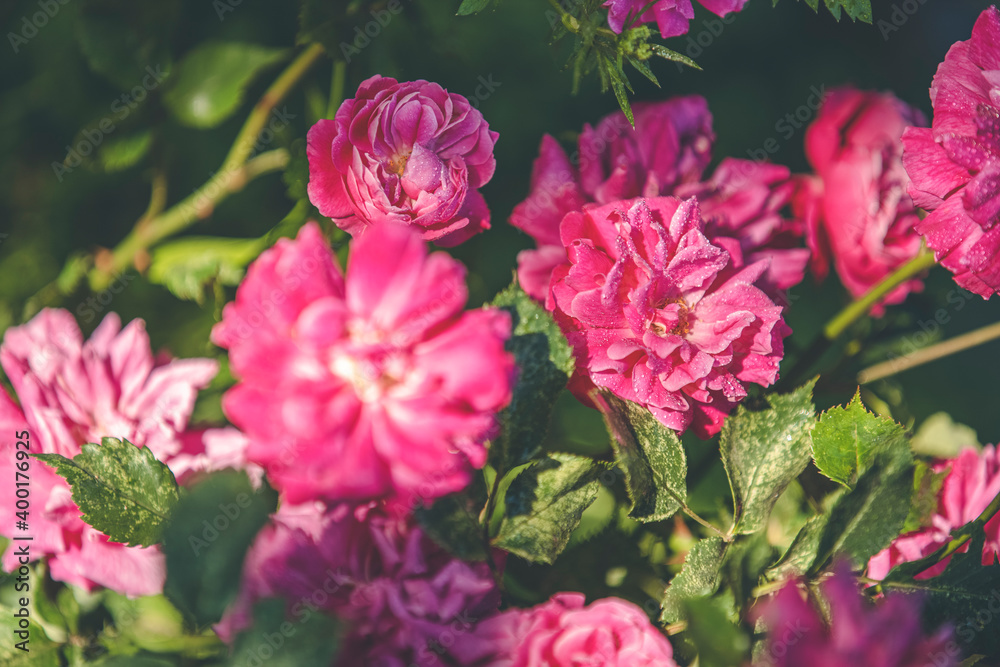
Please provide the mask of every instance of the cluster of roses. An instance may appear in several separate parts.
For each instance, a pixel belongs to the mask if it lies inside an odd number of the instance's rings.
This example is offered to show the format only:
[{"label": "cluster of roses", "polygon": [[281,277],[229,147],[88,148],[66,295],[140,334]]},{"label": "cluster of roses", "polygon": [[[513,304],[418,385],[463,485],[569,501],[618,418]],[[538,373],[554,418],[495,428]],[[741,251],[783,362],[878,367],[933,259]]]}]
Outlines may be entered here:
[{"label": "cluster of roses", "polygon": [[[486,464],[485,442],[497,431],[496,414],[509,403],[516,374],[512,356],[504,348],[512,327],[507,313],[488,308],[462,312],[467,296],[462,265],[443,252],[428,254],[424,239],[451,245],[488,226],[488,211],[476,188],[492,176],[494,134],[467,100],[426,82],[401,83],[377,76],[364,83],[331,121],[322,121],[309,132],[310,196],[320,209],[355,236],[343,276],[318,226],[310,222],[294,240],[283,240],[255,261],[214,331],[212,340],[229,351],[231,368],[240,381],[223,399],[227,417],[248,436],[247,461],[262,466],[283,499],[277,515],[258,537],[245,564],[241,595],[217,629],[227,640],[250,622],[252,603],[265,596],[287,598],[291,615],[317,607],[350,623],[340,662],[352,665],[528,664],[528,655],[557,649],[567,657],[598,652],[610,655],[626,642],[621,660],[672,665],[670,645],[638,608],[622,600],[607,600],[585,609],[581,595],[563,594],[533,610],[500,611],[498,581],[504,554],[492,554],[490,564],[459,561],[433,542],[414,522],[413,509],[469,485],[472,470]],[[591,630],[577,642],[570,630],[581,625]]]},{"label": "cluster of roses", "polygon": [[[493,176],[496,135],[467,100],[426,81],[403,83],[377,75],[309,134],[310,198],[320,211],[354,236],[344,272],[315,222],[258,257],[211,336],[227,352],[238,383],[223,399],[225,414],[238,429],[189,429],[194,398],[217,372],[213,361],[154,359],[140,320],[125,327],[111,314],[85,344],[69,312],[49,310],[6,334],[0,358],[21,406],[0,392],[0,426],[30,430],[42,451],[74,456],[83,444],[111,434],[148,447],[184,482],[192,472],[229,466],[261,468],[280,493],[281,505],[244,562],[242,594],[217,629],[227,639],[249,623],[251,604],[264,597],[285,597],[291,615],[315,607],[350,622],[341,664],[406,665],[673,664],[671,646],[634,604],[611,598],[585,607],[582,596],[566,592],[533,609],[498,610],[503,553],[487,564],[459,561],[430,540],[414,522],[413,509],[469,485],[510,398],[517,371],[505,346],[512,329],[507,314],[491,308],[465,311],[464,267],[444,252],[427,253],[426,240],[452,246],[489,227],[489,211],[478,189]],[[1000,289],[1000,78],[1000,12],[989,8],[977,22],[971,40],[953,46],[933,83],[934,124],[921,129],[921,115],[890,95],[842,89],[828,96],[806,139],[814,176],[793,176],[782,166],[726,158],[706,177],[714,137],[706,101],[695,96],[635,107],[635,130],[617,113],[582,131],[575,160],[547,136],[533,170],[531,195],[513,211],[511,223],[534,237],[538,248],[520,254],[518,276],[524,289],[549,309],[575,350],[578,369],[569,386],[582,401],[598,386],[644,406],[669,428],[712,436],[752,382],[766,387],[776,380],[785,335],[782,292],[802,280],[809,262],[820,277],[832,262],[850,292],[860,294],[919,253],[921,236],[962,286],[987,298]],[[790,584],[762,614],[771,628],[794,616],[807,621],[808,634],[773,656],[779,664],[915,665],[944,650],[949,631],[923,639],[915,610],[890,600],[866,611],[848,573],[841,573],[827,586],[832,622],[827,626]],[[89,588],[100,585],[138,596],[162,590],[163,562],[158,551],[114,544],[82,522],[64,481],[39,464],[31,482],[47,500],[31,510],[37,554],[47,554],[52,577]],[[1000,484],[1000,463],[991,447],[938,465],[950,469],[932,527],[902,537],[868,566],[871,577],[881,578],[891,565],[929,553],[989,503]],[[665,33],[690,13],[690,0],[661,1],[649,8]],[[998,552],[1000,521],[988,524],[984,564]],[[715,12],[739,9],[743,2],[702,2]],[[899,303],[919,282],[899,286],[886,301]],[[608,0],[611,17],[637,3]],[[14,526],[13,508],[3,506],[2,526]]]}]

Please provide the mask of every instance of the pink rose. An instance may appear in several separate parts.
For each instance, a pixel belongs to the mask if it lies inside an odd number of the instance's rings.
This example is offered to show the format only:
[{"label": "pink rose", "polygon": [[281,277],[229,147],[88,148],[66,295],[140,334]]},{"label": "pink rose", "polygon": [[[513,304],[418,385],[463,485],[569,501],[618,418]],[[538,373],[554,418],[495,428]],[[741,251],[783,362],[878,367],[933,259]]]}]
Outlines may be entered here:
[{"label": "pink rose", "polygon": [[240,382],[223,397],[225,414],[249,437],[246,459],[265,468],[270,481],[294,504],[314,499],[361,500],[394,497],[402,502],[430,500],[462,488],[470,481],[470,470],[486,463],[485,440],[496,426],[496,413],[510,401],[514,371],[513,358],[503,349],[511,327],[507,313],[489,308],[462,313],[467,296],[462,265],[444,253],[430,254],[414,230],[391,223],[376,225],[353,243],[345,279],[316,223],[309,223],[294,240],[282,240],[255,260],[212,334],[213,341],[229,350],[231,367]]},{"label": "pink rose", "polygon": [[680,198],[697,197],[705,224],[705,235],[715,244],[723,247],[730,253],[735,266],[744,266],[767,259],[767,267],[762,284],[770,295],[775,296],[778,290],[786,290],[802,282],[810,254],[809,249],[802,247],[804,227],[800,220],[787,218],[783,210],[791,203],[796,187],[787,167],[770,163],[725,157],[708,180],[682,184],[671,194]]},{"label": "pink rose", "polygon": [[[952,630],[946,626],[930,636],[925,635],[921,626],[920,607],[910,596],[891,595],[873,605],[864,598],[855,579],[847,568],[842,566],[820,586],[829,609],[822,613],[809,603],[795,581],[789,582],[772,598],[761,605],[755,616],[762,619],[769,631],[765,652],[754,662],[755,667],[898,667],[922,667],[932,664],[942,667],[957,667],[958,661],[946,647],[952,642]],[[823,620],[828,612],[829,625]]]},{"label": "pink rose", "polygon": [[[881,581],[896,565],[921,559],[950,541],[952,532],[977,518],[1000,492],[1000,451],[991,445],[979,452],[968,446],[954,459],[938,462],[934,467],[935,472],[948,471],[938,497],[938,506],[932,517],[930,526],[898,537],[890,546],[871,558],[868,567],[868,577]],[[986,540],[983,547],[982,565],[993,565],[1000,556],[1000,515],[996,515],[985,526]],[[950,555],[933,567],[919,574],[916,578],[926,579],[941,574],[950,562]],[[969,549],[967,544],[959,551],[964,553]]]},{"label": "pink rose", "polygon": [[512,609],[479,623],[472,634],[460,636],[453,651],[463,666],[476,667],[675,667],[670,642],[652,625],[644,612],[632,603],[616,598],[601,599],[585,607],[585,597],[578,593],[558,593],[547,602],[530,609]]},{"label": "pink rose", "polygon": [[734,265],[744,266],[760,259],[770,259],[765,280],[771,294],[801,282],[810,252],[801,246],[802,224],[782,214],[795,192],[787,167],[738,159],[724,159],[711,177],[704,181],[714,139],[711,116],[704,98],[689,95],[657,103],[635,105],[635,130],[620,111],[601,119],[596,128],[584,126],[575,155],[568,157],[553,137],[543,136],[539,156],[534,163],[530,195],[512,211],[511,224],[532,236],[538,248],[519,253],[518,280],[527,293],[540,301],[545,301],[553,268],[566,261],[558,226],[565,214],[581,210],[586,203],[603,204],[636,197],[676,196],[681,198],[698,197],[706,224],[705,236],[729,250]]},{"label": "pink rose", "polygon": [[[656,22],[661,34],[664,39],[688,33],[689,21],[694,18],[694,11],[691,0],[658,0],[651,6],[634,23]],[[602,4],[609,9],[608,22],[614,32],[621,33],[625,27],[627,21],[631,21],[650,4],[649,0],[607,0]],[[748,0],[699,0],[700,4],[722,18],[730,13],[742,10]]]},{"label": "pink rose", "polygon": [[[100,443],[105,436],[127,439],[137,446],[148,446],[155,456],[172,468],[186,456],[203,454],[193,442],[186,449],[187,425],[198,389],[205,387],[217,371],[217,363],[210,359],[154,360],[143,322],[136,319],[123,329],[117,314],[109,313],[86,342],[69,311],[45,309],[25,325],[9,329],[0,348],[0,361],[21,403],[20,410],[0,389],[0,423],[11,432],[28,430],[32,453],[55,453],[71,458],[80,453],[83,443]],[[48,466],[36,461],[31,466],[32,502],[29,521],[34,557],[47,556],[52,578],[91,590],[101,585],[131,596],[161,593],[165,575],[164,561],[158,547],[125,547],[84,523],[66,482]],[[0,477],[14,480],[14,443],[4,437],[0,461]],[[15,536],[15,505],[6,502],[0,505],[0,526],[6,536]],[[5,551],[2,566],[9,572],[18,566],[14,548]],[[202,468],[214,463],[201,459]]]},{"label": "pink rose", "polygon": [[321,120],[308,131],[309,197],[319,211],[355,237],[377,222],[392,221],[417,227],[423,238],[444,246],[454,246],[490,227],[488,207],[478,190],[491,179],[496,165],[493,150],[498,134],[490,130],[481,113],[462,96],[445,91],[440,85],[422,80],[401,83],[391,78],[375,75],[361,84],[355,98],[344,101],[333,120]]},{"label": "pink rose", "polygon": [[[816,119],[806,131],[806,154],[817,175],[804,179],[795,203],[797,214],[806,220],[808,242],[813,254],[813,273],[822,279],[832,261],[841,281],[853,296],[860,296],[919,253],[922,241],[914,228],[920,218],[907,191],[909,180],[903,167],[901,137],[906,126],[926,123],[922,114],[890,94],[840,88],[827,93]],[[922,289],[922,280],[910,280],[893,290],[881,303],[901,303],[909,292]],[[881,305],[875,312],[881,315]]]},{"label": "pink rose", "polygon": [[983,11],[976,23],[970,40],[954,44],[937,70],[930,91],[934,114],[931,128],[909,128],[903,136],[905,168],[912,181],[909,191],[916,205],[930,213],[915,225],[939,262],[953,273],[959,286],[988,298],[1000,289],[1000,122],[1000,11],[991,7]]},{"label": "pink rose", "polygon": [[767,386],[774,382],[783,352],[782,340],[790,331],[782,319],[781,309],[755,284],[766,270],[766,262],[732,268],[729,252],[706,239],[696,201],[663,197],[616,202],[565,215],[560,228],[563,243],[568,249],[568,261],[554,270],[549,305],[576,354],[578,371],[570,386],[583,401],[594,384],[648,408],[661,423],[682,433],[691,425],[703,439],[717,433],[725,416],[746,396],[745,381]]},{"label": "pink rose", "polygon": [[476,622],[497,612],[500,594],[487,563],[468,563],[455,559],[423,534],[410,518],[391,517],[379,509],[339,507],[326,513],[317,507],[283,507],[258,536],[244,564],[240,596],[216,629],[230,643],[238,631],[250,625],[252,604],[265,596],[286,598],[291,621],[317,608],[348,622],[350,631],[342,644],[338,666],[371,665],[437,667],[454,664],[441,658],[457,637],[469,632]]},{"label": "pink rose", "polygon": [[634,105],[635,130],[621,112],[612,113],[600,121],[595,129],[585,124],[576,152],[571,160],[552,136],[545,135],[533,167],[530,193],[527,199],[516,206],[510,218],[511,224],[532,236],[539,249],[519,253],[518,281],[528,294],[541,301],[546,298],[552,269],[565,261],[565,250],[559,238],[559,224],[566,213],[580,210],[587,202],[603,203],[640,196],[667,194],[680,183],[696,181],[708,164],[714,136],[706,101],[697,95],[651,104],[641,103]]}]

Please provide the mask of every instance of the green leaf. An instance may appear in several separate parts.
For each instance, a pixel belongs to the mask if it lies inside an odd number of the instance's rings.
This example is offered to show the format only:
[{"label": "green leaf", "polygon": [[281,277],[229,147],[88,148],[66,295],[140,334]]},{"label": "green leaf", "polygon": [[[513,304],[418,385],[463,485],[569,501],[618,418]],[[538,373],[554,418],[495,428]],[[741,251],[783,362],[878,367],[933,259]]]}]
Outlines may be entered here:
[{"label": "green leaf", "polygon": [[149,546],[160,541],[166,522],[178,500],[177,484],[169,468],[157,460],[148,448],[136,446],[127,441],[105,437],[100,445],[89,443],[83,445],[81,453],[70,459],[54,454],[35,454],[36,458],[53,466],[71,485],[73,501],[79,506],[84,521],[113,540],[131,546]]},{"label": "green leaf", "polygon": [[457,12],[457,15],[462,16],[477,13],[487,8],[494,0],[463,0]]},{"label": "green leaf", "polygon": [[511,339],[507,342],[507,349],[514,355],[519,371],[511,402],[500,416],[502,430],[500,436],[491,443],[490,457],[492,465],[503,473],[531,459],[540,451],[557,397],[565,387],[574,369],[573,351],[549,313],[526,294],[515,281],[492,301],[492,305],[510,313],[513,327]]},{"label": "green leaf", "polygon": [[677,62],[697,70],[703,69],[690,57],[657,44],[650,45],[654,54],[667,60]]},{"label": "green leaf", "polygon": [[609,76],[612,88],[620,108],[631,125],[634,126],[634,116],[628,98],[627,81],[622,81],[609,67]]},{"label": "green leaf", "polygon": [[730,620],[715,601],[704,597],[683,599],[684,616],[688,619],[687,634],[698,650],[698,667],[728,667],[745,663],[744,659],[750,648],[750,641],[746,634]]},{"label": "green leaf", "polygon": [[913,487],[912,454],[902,427],[891,420],[873,415],[866,410],[857,394],[846,408],[833,408],[821,416],[812,434],[814,456],[821,472],[851,489],[836,500],[819,541],[816,560],[809,570],[815,575],[836,553],[845,553],[859,567],[899,535],[910,510]]},{"label": "green leaf", "polygon": [[919,462],[914,471],[912,503],[902,531],[904,533],[915,531],[930,526],[932,518],[937,511],[939,494],[948,471],[935,472],[927,464]]},{"label": "green leaf", "polygon": [[593,539],[604,532],[620,514],[620,508],[612,490],[605,486],[599,486],[597,499],[582,514],[580,523],[574,531],[568,544],[568,548],[583,544]]},{"label": "green leaf", "polygon": [[[170,29],[177,19],[177,4],[172,2],[146,3],[119,3],[113,11],[107,11],[96,2],[88,2],[83,5],[74,25],[78,45],[90,69],[104,77],[124,92],[140,87],[147,92],[153,90],[170,71],[172,60],[168,50]],[[133,96],[129,91],[129,99],[140,103],[139,94]]]},{"label": "green leaf", "polygon": [[335,663],[340,643],[339,625],[335,619],[317,611],[307,603],[295,605],[286,616],[286,601],[279,599],[266,599],[256,603],[253,610],[254,624],[237,637],[230,659],[224,664],[230,667],[244,667],[248,665],[265,664],[269,667],[326,667]]},{"label": "green leaf", "polygon": [[772,394],[767,397],[768,408],[760,411],[751,411],[744,404],[725,420],[721,433],[720,442],[721,457],[729,478],[735,504],[734,534],[751,534],[763,528],[777,499],[785,489],[807,466],[811,457],[810,444],[810,433],[815,423],[815,409],[811,398],[816,379],[791,393],[782,395]]},{"label": "green leaf", "polygon": [[909,458],[909,448],[903,428],[890,419],[877,416],[867,411],[861,401],[860,394],[856,393],[850,404],[845,407],[835,407],[822,414],[813,431],[812,437],[814,458],[820,471],[829,478],[849,488],[853,487],[860,473],[869,468],[877,457],[888,452],[891,457],[899,455]]},{"label": "green leaf", "polygon": [[125,656],[114,656],[96,663],[100,667],[174,667],[177,663],[166,659],[140,655],[133,655]]},{"label": "green leaf", "polygon": [[[58,667],[62,664],[60,646],[49,639],[41,627],[29,617],[26,628],[20,626],[20,618],[15,616],[21,608],[12,608],[0,605],[0,631],[3,635],[3,640],[0,644],[0,665],[7,667]],[[22,644],[26,651],[20,650],[17,645],[26,640],[27,644]]]},{"label": "green leaf", "polygon": [[750,536],[735,540],[725,554],[723,566],[723,578],[726,588],[732,592],[735,598],[735,609],[741,609],[746,602],[752,603],[755,598],[754,592],[760,584],[763,574],[773,562],[776,554],[775,548],[770,544],[766,531],[761,531]]},{"label": "green leaf", "polygon": [[152,146],[153,138],[152,132],[148,130],[141,130],[131,134],[107,137],[99,148],[97,156],[97,165],[106,172],[113,173],[127,169],[138,164],[149,151]]},{"label": "green leaf", "polygon": [[664,426],[645,408],[621,399],[606,391],[594,392],[590,396],[604,416],[610,435],[618,465],[624,473],[627,490],[632,501],[630,517],[646,522],[663,521],[680,510],[686,495],[686,460],[683,448],[675,432]]},{"label": "green leaf", "polygon": [[[842,9],[852,21],[857,20],[870,24],[872,23],[872,9],[870,0],[824,0],[824,4],[836,20],[840,20]],[[806,4],[815,11],[818,11],[819,0],[805,0]],[[777,5],[778,0],[773,0],[773,4]]]},{"label": "green leaf", "polygon": [[688,553],[682,570],[670,583],[666,590],[662,603],[661,623],[666,624],[675,623],[685,618],[685,601],[714,594],[719,587],[724,558],[729,545],[717,536],[710,536],[699,541]]},{"label": "green leaf", "polygon": [[[994,564],[983,566],[981,561],[986,532],[979,528],[965,553],[955,553],[944,572],[928,579],[916,580],[900,576],[898,567],[889,573],[880,586],[890,595],[899,594],[916,595],[915,605],[922,602],[925,627],[935,628],[945,623],[952,625],[963,656],[976,653],[991,656],[1000,655],[1000,635],[991,624],[997,623],[1000,612],[1000,568]],[[990,620],[984,622],[986,615]]]},{"label": "green leaf", "polygon": [[778,580],[804,574],[816,560],[817,553],[828,518],[826,515],[811,516],[799,531],[789,547],[778,561],[767,570],[766,577],[770,580]]},{"label": "green leaf", "polygon": [[184,614],[200,626],[217,622],[225,609],[236,596],[240,582],[244,557],[259,530],[267,523],[269,514],[277,507],[277,496],[267,485],[255,492],[245,472],[224,471],[210,475],[190,490],[178,503],[164,534],[163,549],[166,559],[167,575],[164,593]]},{"label": "green leaf", "polygon": [[631,65],[651,82],[658,87],[661,87],[655,75],[645,62],[639,60],[631,56],[627,56],[626,58]]},{"label": "green leaf", "polygon": [[[162,595],[152,595],[130,598],[109,590],[104,592],[103,603],[113,619],[114,630],[107,633],[110,650],[128,651],[143,650],[155,653],[168,650],[177,643],[179,637],[185,634],[184,618],[174,605]],[[210,644],[205,648],[212,649]]]},{"label": "green leaf", "polygon": [[182,124],[198,128],[208,128],[216,126],[227,118],[239,108],[247,88],[258,74],[266,68],[288,58],[289,50],[269,48],[247,43],[208,41],[194,48],[178,65],[164,97],[167,107]]},{"label": "green leaf", "polygon": [[573,531],[579,525],[583,512],[597,499],[601,467],[589,458],[560,453],[546,457],[533,464],[515,478],[507,491],[505,499],[505,515],[493,544],[530,561],[552,564],[566,546]]},{"label": "green leaf", "polygon": [[861,567],[871,557],[890,544],[900,533],[910,509],[913,484],[912,468],[907,460],[882,455],[859,479],[854,489],[840,496],[834,505],[820,538],[817,556],[809,572],[816,574],[835,554],[842,553],[850,557],[854,566]]},{"label": "green leaf", "polygon": [[464,560],[477,561],[487,560],[488,555],[484,539],[484,528],[480,522],[480,517],[485,505],[487,494],[482,475],[476,475],[472,485],[463,491],[445,496],[434,501],[430,507],[420,507],[415,510],[414,515],[425,531],[432,539],[455,556]]},{"label": "green leaf", "polygon": [[184,237],[158,245],[153,251],[148,277],[151,282],[162,285],[180,299],[203,303],[206,287],[214,281],[227,285],[236,285],[242,280],[246,266],[265,248],[265,239],[241,239],[210,237]]}]

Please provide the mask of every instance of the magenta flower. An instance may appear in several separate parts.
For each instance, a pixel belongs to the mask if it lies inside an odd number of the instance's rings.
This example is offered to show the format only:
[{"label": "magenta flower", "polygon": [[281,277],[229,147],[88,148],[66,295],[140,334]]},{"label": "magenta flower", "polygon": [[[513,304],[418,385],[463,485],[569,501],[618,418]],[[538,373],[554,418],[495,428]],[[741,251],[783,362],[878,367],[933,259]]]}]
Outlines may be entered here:
[{"label": "magenta flower", "polygon": [[708,180],[682,184],[671,194],[680,198],[697,197],[705,224],[705,233],[712,243],[724,247],[730,254],[735,266],[746,266],[762,260],[767,260],[767,268],[761,285],[773,297],[778,290],[785,290],[802,282],[811,251],[801,246],[805,226],[798,220],[786,217],[783,211],[791,203],[796,187],[786,166],[725,157]]},{"label": "magenta flower", "polygon": [[942,667],[955,667],[959,662],[946,647],[952,643],[952,628],[946,627],[927,637],[921,628],[920,609],[909,596],[890,595],[873,606],[865,600],[849,570],[842,567],[821,585],[828,606],[830,623],[826,624],[821,613],[810,604],[796,582],[789,582],[771,599],[766,602],[756,616],[763,619],[768,629],[767,647],[763,655],[754,662],[755,667],[842,667],[847,664],[856,667],[922,667],[933,664]]},{"label": "magenta flower", "polygon": [[[691,0],[659,0],[639,17],[637,23],[656,22],[662,37],[667,38],[682,35],[688,32],[690,20],[694,18],[694,11]],[[625,27],[626,23],[632,20],[650,4],[650,0],[606,0],[602,5],[609,8],[608,21],[613,31],[620,34]],[[748,0],[699,0],[700,4],[722,18],[730,13],[742,10]]]},{"label": "magenta flower", "polygon": [[403,501],[430,500],[464,487],[470,481],[470,468],[485,464],[485,441],[496,425],[495,414],[510,401],[514,370],[512,357],[503,349],[511,327],[507,313],[490,308],[462,313],[466,297],[463,266],[444,253],[429,254],[416,232],[395,224],[376,225],[353,243],[345,280],[316,223],[309,223],[294,240],[283,240],[255,260],[211,337],[229,351],[232,371],[241,381],[224,396],[223,405],[228,418],[250,438],[246,459],[264,467],[270,480],[293,504],[313,499],[358,500],[393,497]]},{"label": "magenta flower", "polygon": [[510,223],[533,237],[539,249],[520,252],[518,280],[528,294],[541,301],[545,300],[552,269],[565,261],[565,250],[559,238],[559,224],[566,213],[581,210],[585,203],[603,203],[640,196],[668,195],[679,183],[696,181],[708,164],[714,136],[706,100],[697,96],[688,96],[659,103],[634,105],[635,130],[621,112],[612,113],[601,120],[595,128],[585,125],[572,161],[552,136],[544,135],[539,156],[534,162],[530,193],[527,199],[516,206],[511,216]]},{"label": "magenta flower", "polygon": [[[79,454],[84,443],[100,443],[103,436],[127,439],[136,445],[149,447],[157,458],[172,467],[181,457],[201,454],[185,444],[187,425],[198,389],[205,387],[217,371],[217,363],[210,359],[154,360],[143,322],[136,319],[123,329],[116,313],[108,314],[86,343],[73,317],[67,311],[45,309],[25,325],[9,329],[0,348],[0,361],[21,403],[20,409],[0,390],[0,421],[15,424],[6,428],[29,431],[32,453],[56,453],[70,458]],[[83,522],[67,483],[46,465],[36,462],[31,465],[32,504],[29,525],[33,537],[32,556],[47,556],[52,578],[91,590],[101,585],[134,597],[161,592],[165,575],[163,559],[158,547],[132,548],[116,543]],[[0,476],[14,480],[14,443],[4,437]],[[3,535],[15,535],[15,506],[5,501],[0,507]],[[8,549],[3,556],[3,568],[10,572],[18,565],[14,549]]]},{"label": "magenta flower", "polygon": [[579,141],[579,169],[581,186],[591,200],[600,203],[640,196],[649,197],[667,194],[682,183],[697,182],[711,159],[711,150],[715,137],[712,128],[712,119],[705,100],[699,96],[686,96],[655,103],[635,104],[634,109],[634,129],[620,110],[608,115],[599,122],[596,128],[585,125]]},{"label": "magenta flower", "polygon": [[377,222],[390,221],[416,226],[424,238],[446,247],[456,245],[490,227],[488,207],[478,190],[491,179],[496,165],[493,150],[498,134],[490,130],[481,113],[462,96],[445,91],[440,85],[422,80],[401,83],[391,78],[375,75],[361,84],[355,98],[344,101],[333,120],[321,120],[308,131],[309,197],[318,210],[355,237]]},{"label": "magenta flower", "polygon": [[646,406],[661,423],[683,433],[690,425],[702,439],[717,433],[725,416],[746,396],[745,381],[767,386],[775,381],[783,351],[782,340],[790,331],[782,319],[781,310],[756,284],[766,270],[766,262],[732,268],[729,252],[706,239],[696,201],[662,197],[616,202],[565,215],[560,227],[563,245],[568,248],[568,261],[553,272],[551,298],[554,315],[575,351],[578,371],[570,387],[583,400],[594,385],[608,389],[620,397]]},{"label": "magenta flower", "polygon": [[[906,126],[926,124],[922,114],[888,93],[864,92],[845,87],[829,92],[806,135],[806,154],[816,173],[816,177],[805,177],[795,200],[797,212],[806,221],[808,242],[812,252],[814,274],[822,280],[832,262],[842,283],[854,297],[860,296],[919,253],[922,241],[914,228],[920,219],[907,190],[909,180],[903,167],[901,137]],[[883,300],[882,304],[901,303],[910,292],[922,290],[922,280],[914,279],[901,284]],[[880,315],[884,310],[881,304],[874,312]]]},{"label": "magenta flower", "polygon": [[585,126],[580,138],[578,152],[570,159],[551,136],[543,137],[539,155],[534,164],[530,194],[512,213],[511,224],[532,236],[539,249],[522,251],[518,258],[518,280],[527,293],[542,302],[546,299],[552,270],[565,261],[565,250],[559,238],[559,224],[565,214],[581,210],[585,203],[603,204],[636,197],[677,196],[683,198],[698,197],[706,224],[706,236],[729,250],[735,264],[745,265],[766,257],[770,260],[766,278],[771,290],[786,289],[802,280],[809,251],[801,247],[802,225],[781,215],[794,193],[788,170],[782,166],[726,158],[707,181],[701,181],[710,160],[714,134],[706,100],[694,95],[656,103],[635,105],[635,130],[620,111],[609,115],[594,128]]},{"label": "magenta flower", "polygon": [[282,509],[258,536],[244,564],[241,594],[216,629],[227,642],[250,624],[252,603],[264,597],[286,598],[289,618],[293,621],[318,609],[349,622],[350,631],[342,644],[338,666],[371,665],[437,667],[455,664],[443,658],[458,637],[468,632],[481,619],[496,613],[499,602],[499,591],[487,563],[468,563],[455,559],[425,536],[408,518],[392,518],[378,509],[349,509],[343,506],[326,513],[310,507]]},{"label": "magenta flower", "polygon": [[1000,290],[1000,154],[1000,80],[997,73],[1000,68],[1000,11],[991,6],[982,13],[976,23],[970,40],[954,44],[937,70],[930,91],[934,114],[931,128],[910,128],[903,135],[904,152],[903,161],[912,182],[909,191],[915,203],[930,213],[915,226],[935,254],[937,261],[950,270],[960,286],[987,298]]},{"label": "magenta flower", "polygon": [[[978,518],[1000,492],[1000,450],[988,445],[980,453],[970,447],[965,448],[955,459],[941,461],[934,466],[935,472],[948,471],[938,498],[938,506],[928,527],[898,537],[890,546],[871,558],[868,565],[868,577],[881,581],[892,568],[902,563],[918,560],[930,554],[949,542],[953,531]],[[982,565],[993,565],[1000,556],[1000,515],[996,515],[985,526],[986,539],[982,554]],[[949,556],[938,564],[920,573],[916,578],[925,579],[942,573],[950,561]],[[967,543],[959,551],[966,552],[969,548]]]},{"label": "magenta flower", "polygon": [[481,622],[471,634],[460,637],[453,651],[463,665],[471,667],[676,667],[669,640],[652,625],[644,612],[632,603],[616,598],[604,598],[586,607],[584,595],[577,593],[558,593],[546,602],[530,609],[512,609]]}]

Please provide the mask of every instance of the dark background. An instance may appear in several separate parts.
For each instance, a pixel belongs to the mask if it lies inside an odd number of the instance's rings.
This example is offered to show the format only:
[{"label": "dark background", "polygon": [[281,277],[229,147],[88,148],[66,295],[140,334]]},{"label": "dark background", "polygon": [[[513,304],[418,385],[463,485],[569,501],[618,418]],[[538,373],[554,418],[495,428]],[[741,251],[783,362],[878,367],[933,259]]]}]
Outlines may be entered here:
[{"label": "dark background", "polygon": [[[297,3],[244,0],[221,18],[210,0],[135,3],[70,0],[15,54],[6,36],[0,48],[0,231],[8,235],[0,246],[0,329],[19,322],[24,300],[54,278],[72,250],[114,246],[127,233],[148,203],[151,165],[161,165],[169,176],[168,203],[177,202],[205,182],[221,163],[252,104],[280,70],[280,65],[265,72],[252,86],[241,109],[222,125],[210,130],[186,129],[171,119],[155,89],[127,123],[155,129],[153,151],[139,165],[111,175],[81,166],[57,180],[51,163],[61,162],[81,127],[108,114],[111,103],[144,76],[145,64],[169,65],[206,39],[238,40],[290,48],[298,28]],[[931,114],[927,91],[936,68],[952,42],[968,39],[976,17],[989,3],[966,0],[874,0],[874,25],[834,20],[824,8],[817,14],[797,0],[751,0],[744,11],[725,24],[699,6],[689,35],[667,41],[669,47],[695,57],[705,71],[687,70],[662,60],[653,65],[661,90],[633,75],[638,100],[693,93],[706,96],[715,118],[715,162],[725,156],[745,157],[773,137],[781,147],[772,160],[806,171],[802,129],[788,139],[775,125],[807,101],[814,88],[852,83],[861,88],[888,90]],[[349,64],[347,94],[372,73],[439,82],[451,91],[473,96],[481,77],[500,84],[479,106],[493,129],[499,131],[496,177],[482,190],[493,212],[493,229],[453,251],[470,266],[471,306],[487,300],[509,282],[518,250],[531,246],[528,238],[505,223],[510,211],[527,193],[530,168],[543,132],[571,141],[585,122],[594,123],[617,107],[612,94],[600,94],[595,76],[586,80],[579,95],[570,96],[570,75],[563,69],[570,41],[549,44],[549,5],[542,0],[503,0],[496,9],[474,17],[455,17],[458,0],[402,0],[405,9]],[[1000,440],[1000,412],[997,397],[999,343],[992,343],[873,385],[865,396],[872,405],[883,400],[896,419],[915,426],[935,411],[945,411],[976,429],[982,442]],[[936,335],[950,337],[995,321],[1000,303],[972,298],[960,310],[946,304],[954,284],[946,270],[934,269],[923,294],[914,295],[881,320],[858,328],[865,344],[848,340],[842,355],[832,355],[817,402],[823,407],[851,399],[856,371],[884,358],[888,348],[912,339],[944,306],[948,321]],[[126,319],[144,317],[155,346],[166,346],[179,355],[219,354],[207,341],[218,306],[210,297],[205,306],[179,301],[162,287],[137,278],[109,305]],[[245,237],[262,235],[293,207],[280,177],[272,173],[226,201],[188,234]],[[793,290],[791,356],[848,300],[834,275],[818,288],[810,279]],[[274,145],[287,145],[304,135],[328,96],[332,62],[325,58],[283,104],[297,118]],[[566,400],[552,437],[599,447],[604,440],[599,422]],[[111,17],[119,27],[96,41],[111,63],[99,74],[91,68],[95,45],[86,28],[86,16]],[[5,33],[22,31],[23,18],[39,11],[38,0],[0,3],[0,21]],[[372,18],[367,7],[337,27],[344,41]],[[61,303],[74,312],[90,294],[81,289]],[[80,47],[89,38],[90,61]]]}]

